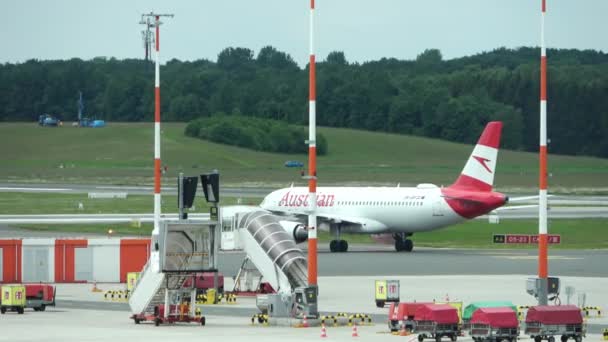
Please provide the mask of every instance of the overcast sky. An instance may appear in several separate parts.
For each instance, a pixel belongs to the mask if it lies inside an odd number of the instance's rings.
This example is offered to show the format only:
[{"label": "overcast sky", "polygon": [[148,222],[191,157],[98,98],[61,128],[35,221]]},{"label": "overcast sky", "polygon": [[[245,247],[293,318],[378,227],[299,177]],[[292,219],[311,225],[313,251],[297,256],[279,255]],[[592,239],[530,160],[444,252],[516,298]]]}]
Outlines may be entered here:
[{"label": "overcast sky", "polygon": [[[223,48],[231,46],[247,47],[257,53],[262,46],[270,45],[288,53],[302,66],[308,59],[308,0],[106,0],[88,1],[66,0],[0,0],[0,39],[1,45],[0,62],[22,62],[28,59],[68,59],[74,57],[85,59],[100,56],[123,58],[143,58],[144,51],[141,39],[142,26],[138,24],[141,14],[152,11],[176,14],[161,27],[161,59],[193,60],[203,58],[214,60]],[[348,61],[364,62],[385,57],[412,59],[426,48],[439,48],[446,59],[474,54],[500,47],[538,46],[540,37],[540,0],[316,0],[316,52],[318,60],[323,60],[331,50],[344,51]],[[608,52],[608,0],[548,0],[546,39],[548,47],[592,49]]]}]

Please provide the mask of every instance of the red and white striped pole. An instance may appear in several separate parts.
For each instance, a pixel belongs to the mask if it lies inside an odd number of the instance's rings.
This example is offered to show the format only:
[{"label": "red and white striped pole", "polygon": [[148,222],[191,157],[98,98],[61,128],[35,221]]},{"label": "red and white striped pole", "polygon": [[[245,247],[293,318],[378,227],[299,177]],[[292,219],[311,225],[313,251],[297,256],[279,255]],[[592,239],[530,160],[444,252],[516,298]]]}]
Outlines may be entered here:
[{"label": "red and white striped pole", "polygon": [[[154,125],[154,228],[152,233],[153,241],[159,235],[159,227],[161,212],[161,170],[160,147],[160,56],[159,49],[160,45],[159,28],[161,24],[160,17],[173,17],[173,14],[160,14],[150,13],[142,15],[142,23],[143,21],[143,17],[151,18],[154,20],[155,34],[155,49],[156,53],[155,60],[155,102]],[[155,249],[155,243],[153,243],[153,249]]]},{"label": "red and white striped pole", "polygon": [[547,83],[546,73],[547,65],[544,28],[545,24],[546,0],[542,0],[541,15],[541,50],[540,73],[540,140],[539,159],[540,163],[539,168],[539,255],[538,275],[540,280],[540,287],[538,297],[539,305],[546,305],[548,298],[548,284],[547,280],[548,274],[548,248],[547,225]]},{"label": "red and white striped pole", "polygon": [[155,49],[156,53],[155,60],[155,99],[154,144],[154,177],[155,175],[154,184],[154,228],[153,235],[159,235],[159,224],[161,212],[161,182],[160,178],[161,174],[160,145],[160,83],[159,68],[160,64],[159,43],[159,29],[160,23],[159,16],[155,15]]},{"label": "red and white striped pole", "polygon": [[309,286],[317,286],[317,222],[316,211],[317,207],[316,192],[317,179],[316,176],[316,95],[315,72],[314,37],[314,16],[315,0],[310,0],[309,44],[310,55],[309,66],[309,137],[308,141],[309,145],[309,204],[308,227],[308,282]]}]

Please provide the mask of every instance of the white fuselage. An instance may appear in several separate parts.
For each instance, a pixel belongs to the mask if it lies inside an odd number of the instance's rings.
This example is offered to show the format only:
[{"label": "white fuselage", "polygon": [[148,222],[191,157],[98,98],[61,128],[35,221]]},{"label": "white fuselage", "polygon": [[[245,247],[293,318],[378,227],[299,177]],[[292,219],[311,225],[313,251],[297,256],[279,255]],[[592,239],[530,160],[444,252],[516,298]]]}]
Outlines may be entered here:
[{"label": "white fuselage", "polygon": [[[431,184],[424,184],[417,187],[321,187],[317,189],[317,210],[318,224],[320,228],[327,228],[326,222],[345,223],[342,229],[351,232],[376,234],[385,233],[407,232],[411,233],[436,229],[465,220],[465,219],[453,211],[442,196],[441,189]],[[308,202],[308,188],[302,187],[292,187],[274,191],[265,198],[261,205],[263,209],[295,216],[307,215]]]}]

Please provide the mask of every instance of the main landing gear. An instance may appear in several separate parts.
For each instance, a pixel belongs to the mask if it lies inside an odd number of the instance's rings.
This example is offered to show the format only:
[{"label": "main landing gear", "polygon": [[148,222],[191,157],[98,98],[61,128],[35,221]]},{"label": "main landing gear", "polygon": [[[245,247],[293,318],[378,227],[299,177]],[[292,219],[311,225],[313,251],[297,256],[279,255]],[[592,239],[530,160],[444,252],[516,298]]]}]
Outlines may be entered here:
[{"label": "main landing gear", "polygon": [[396,251],[400,252],[402,251],[411,252],[413,249],[413,241],[407,238],[413,234],[410,233],[396,233],[392,235],[395,240],[395,247]]},{"label": "main landing gear", "polygon": [[345,240],[332,240],[330,243],[330,251],[333,252],[347,252],[348,248],[348,242]]},{"label": "main landing gear", "polygon": [[347,252],[348,248],[348,242],[345,240],[340,239],[340,233],[341,229],[340,224],[331,224],[330,227],[330,233],[335,235],[336,239],[332,240],[330,243],[330,252]]}]

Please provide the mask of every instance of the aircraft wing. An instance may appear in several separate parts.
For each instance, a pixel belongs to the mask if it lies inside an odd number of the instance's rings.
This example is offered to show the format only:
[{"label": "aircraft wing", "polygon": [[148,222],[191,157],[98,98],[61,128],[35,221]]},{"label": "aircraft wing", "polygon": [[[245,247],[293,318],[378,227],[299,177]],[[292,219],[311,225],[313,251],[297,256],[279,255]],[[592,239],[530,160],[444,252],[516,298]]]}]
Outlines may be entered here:
[{"label": "aircraft wing", "polygon": [[372,234],[376,233],[385,232],[388,228],[386,225],[378,221],[372,219],[361,217],[338,216],[330,215],[322,215],[317,217],[332,223],[340,223],[344,231],[359,233],[368,233]]},{"label": "aircraft wing", "polygon": [[[342,232],[364,233],[368,233],[372,234],[384,232],[389,228],[386,225],[378,221],[364,217],[323,214],[317,214],[318,223],[320,227],[323,223],[334,224],[341,224],[341,228]],[[293,212],[271,211],[275,214],[287,217],[292,220],[297,220],[305,224],[308,222],[306,220],[308,213],[303,211],[299,212]]]}]

